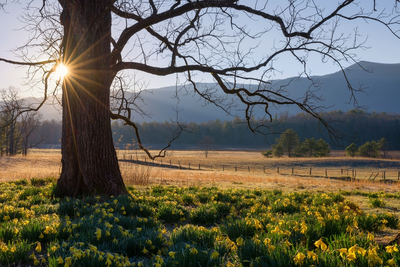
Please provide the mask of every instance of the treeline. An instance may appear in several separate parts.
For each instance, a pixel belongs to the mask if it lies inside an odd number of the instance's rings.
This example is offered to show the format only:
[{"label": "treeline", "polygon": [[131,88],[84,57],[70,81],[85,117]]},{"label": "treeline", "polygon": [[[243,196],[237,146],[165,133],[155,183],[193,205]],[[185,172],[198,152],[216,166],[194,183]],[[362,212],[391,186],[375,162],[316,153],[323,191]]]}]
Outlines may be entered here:
[{"label": "treeline", "polygon": [[[173,143],[177,145],[201,145],[203,138],[211,139],[213,144],[223,146],[238,146],[243,147],[256,146],[260,148],[266,148],[275,143],[275,140],[279,137],[281,133],[290,128],[294,130],[298,135],[301,142],[307,139],[313,138],[316,140],[322,139],[329,144],[332,149],[343,149],[352,143],[360,146],[369,141],[376,140],[383,138],[387,140],[386,148],[389,150],[400,150],[400,114],[374,113],[367,113],[361,110],[356,109],[346,112],[334,111],[324,115],[325,120],[344,138],[339,140],[339,146],[331,139],[327,130],[322,124],[310,115],[306,114],[298,114],[294,116],[290,116],[284,115],[279,118],[275,117],[272,122],[267,124],[267,126],[273,126],[273,130],[275,134],[264,135],[260,134],[254,134],[249,130],[246,122],[236,116],[232,121],[227,121],[223,122],[219,120],[204,122],[199,124],[191,122],[186,125],[188,130],[192,133],[183,132],[179,138]],[[174,124],[167,122],[162,123],[156,122],[148,123],[144,122],[138,126],[142,142],[146,144],[165,144],[172,135],[171,128],[174,129]],[[126,143],[132,143],[132,140],[136,140],[133,129],[118,122],[114,121],[112,125],[114,140],[119,146]],[[265,133],[270,130],[264,128]]]},{"label": "treeline", "polygon": [[[322,124],[308,114],[298,114],[294,116],[283,115],[273,120],[268,126],[274,125],[273,129],[276,134],[265,135],[251,133],[245,121],[237,117],[230,121],[223,121],[218,120],[200,123],[200,124],[192,122],[185,124],[186,130],[191,132],[183,132],[179,138],[174,142],[172,146],[203,146],[205,139],[212,146],[255,147],[266,149],[275,142],[282,132],[290,128],[297,133],[301,142],[307,139],[323,140],[328,143],[331,149],[343,149],[353,143],[359,147],[368,142],[385,138],[387,142],[386,146],[387,150],[400,150],[400,114],[368,113],[358,110],[352,110],[348,112],[335,111],[328,113],[324,118],[347,139],[340,141],[341,146],[337,146],[330,138],[328,133]],[[156,145],[160,146],[166,144],[171,137],[176,125],[169,122],[145,122],[138,124],[141,140],[144,144],[151,146]],[[60,144],[61,136],[61,121],[40,121],[40,123],[32,136],[33,140],[44,139],[39,145],[54,144]],[[128,144],[132,144],[136,142],[134,129],[118,121],[112,121],[113,138],[116,146],[123,148]]]}]

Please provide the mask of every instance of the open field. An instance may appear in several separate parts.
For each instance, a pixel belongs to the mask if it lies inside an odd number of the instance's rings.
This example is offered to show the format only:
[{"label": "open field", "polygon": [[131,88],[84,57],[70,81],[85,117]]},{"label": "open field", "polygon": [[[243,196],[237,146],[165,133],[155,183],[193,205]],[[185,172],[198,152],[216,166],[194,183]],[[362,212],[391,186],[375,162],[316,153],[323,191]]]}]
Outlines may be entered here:
[{"label": "open field", "polygon": [[[335,157],[319,159],[266,159],[257,151],[225,151],[211,152],[207,159],[201,151],[171,151],[165,158],[150,163],[135,151],[118,151],[122,174],[131,195],[108,199],[88,197],[79,200],[57,199],[54,180],[45,177],[60,175],[60,150],[32,150],[28,157],[0,157],[0,182],[15,181],[11,183],[0,183],[0,266],[149,266],[224,266],[239,267],[264,266],[400,266],[400,254],[398,246],[391,242],[400,231],[400,184],[392,174],[400,170],[398,160],[388,160]],[[347,176],[350,169],[357,170],[357,178],[368,172],[387,172],[386,183],[378,176],[373,183],[367,178],[349,181],[338,179]],[[325,177],[326,168],[329,176]]]},{"label": "open field", "polygon": [[[327,192],[336,192],[340,190],[358,190],[366,192],[384,192],[391,193],[400,192],[400,183],[397,179],[397,175],[400,170],[400,160],[393,160],[354,158],[343,157],[341,152],[336,152],[333,157],[325,158],[294,158],[268,159],[256,151],[212,151],[206,159],[203,151],[169,151],[166,157],[155,161],[156,166],[162,163],[164,167],[147,166],[149,162],[141,151],[133,151],[119,150],[117,154],[120,160],[120,166],[123,177],[126,184],[146,187],[150,185],[201,186],[209,187],[214,186],[223,189],[233,188],[242,189],[259,189],[280,190],[284,192],[302,192],[306,191]],[[32,150],[28,157],[0,157],[0,182],[35,178],[58,177],[61,169],[61,157],[60,150],[42,150]],[[371,183],[368,178],[372,172],[380,174],[385,170],[387,181],[392,179],[393,183],[384,183],[381,174]],[[356,170],[358,180],[349,181],[331,178],[348,177],[351,169]],[[367,198],[358,196],[354,199],[366,209],[370,209],[367,204]],[[400,201],[389,201],[387,206],[390,210],[395,207],[400,207]],[[131,163],[131,155],[133,161],[137,157],[142,164]],[[400,209],[393,211],[400,216]],[[324,177],[326,168],[328,172],[328,177]],[[308,175],[311,166],[312,176]],[[294,175],[290,174],[294,166]],[[279,174],[276,167],[280,167]],[[180,164],[183,169],[178,169]],[[342,174],[341,169],[346,170]],[[200,163],[200,170],[197,169]]]},{"label": "open field", "polygon": [[[293,158],[267,159],[257,151],[211,151],[208,157],[204,157],[204,151],[167,151],[167,156],[156,160],[154,166],[146,166],[149,162],[141,151],[117,150],[123,176],[127,184],[138,184],[194,185],[203,186],[218,185],[224,187],[251,188],[277,188],[290,191],[303,190],[351,190],[356,189],[360,190],[394,192],[399,191],[400,185],[397,181],[400,168],[400,160],[384,159],[350,158],[341,156],[343,152],[334,151],[334,157],[322,158]],[[0,157],[0,181],[6,181],[35,178],[57,177],[61,169],[61,159],[60,150],[36,150],[32,149],[27,157]],[[335,179],[343,177],[350,177],[354,174],[358,180],[354,183]],[[376,176],[374,183],[366,182],[371,175]],[[385,173],[385,181],[395,181],[395,183],[383,183],[383,173]],[[135,164],[136,160],[142,164]]]}]

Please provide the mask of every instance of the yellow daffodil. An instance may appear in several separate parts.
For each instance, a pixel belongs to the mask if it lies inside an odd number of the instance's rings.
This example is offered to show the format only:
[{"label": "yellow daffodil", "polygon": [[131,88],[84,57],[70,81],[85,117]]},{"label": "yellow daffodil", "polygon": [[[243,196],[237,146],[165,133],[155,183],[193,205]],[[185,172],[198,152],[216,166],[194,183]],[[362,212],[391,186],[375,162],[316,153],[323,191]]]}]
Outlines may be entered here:
[{"label": "yellow daffodil", "polygon": [[318,255],[312,251],[307,251],[307,258],[312,259],[314,261],[316,261],[318,259]]},{"label": "yellow daffodil", "polygon": [[96,231],[95,234],[97,238],[98,241],[101,237],[101,229],[97,228],[96,227]]},{"label": "yellow daffodil", "polygon": [[300,265],[300,266],[302,265],[304,260],[306,257],[303,253],[299,252],[293,259],[293,261],[294,261],[296,265]]},{"label": "yellow daffodil", "polygon": [[301,224],[301,233],[304,234],[306,233],[307,229],[308,229],[304,220],[303,220]]},{"label": "yellow daffodil", "polygon": [[356,259],[356,254],[355,253],[351,253],[349,252],[346,258],[348,258],[346,259],[350,262]]},{"label": "yellow daffodil", "polygon": [[171,252],[168,253],[171,258],[175,258],[175,254],[178,252],[169,251]]},{"label": "yellow daffodil", "polygon": [[218,252],[214,250],[211,254],[211,257],[209,258],[214,259],[218,258],[219,254]]},{"label": "yellow daffodil", "polygon": [[314,243],[316,247],[317,247],[324,251],[327,250],[327,246],[322,240],[322,238],[321,238]]},{"label": "yellow daffodil", "polygon": [[348,249],[349,253],[353,253],[357,254],[356,253],[360,254],[364,256],[366,254],[366,250],[360,247],[359,248],[357,244],[356,244],[350,248],[349,247],[349,251]]},{"label": "yellow daffodil", "polygon": [[374,239],[374,235],[369,232],[368,233],[367,238],[369,239],[367,240],[373,241]]},{"label": "yellow daffodil", "polygon": [[64,263],[63,259],[60,255],[57,260],[57,263],[60,264]]},{"label": "yellow daffodil", "polygon": [[379,256],[377,252],[378,247],[373,247],[368,249],[367,257],[369,261],[375,265],[382,265],[383,263],[383,261]]},{"label": "yellow daffodil", "polygon": [[36,248],[34,249],[38,252],[41,252],[41,244],[42,243],[38,242]]},{"label": "yellow daffodil", "polygon": [[286,239],[284,243],[285,243],[286,247],[289,247],[293,245]]},{"label": "yellow daffodil", "polygon": [[89,244],[88,247],[89,245],[90,250],[94,252],[95,254],[97,251],[97,247],[93,245]]},{"label": "yellow daffodil", "polygon": [[236,239],[236,244],[239,246],[243,245],[244,242],[242,237],[240,237]]},{"label": "yellow daffodil", "polygon": [[385,248],[388,253],[393,254],[393,252],[398,252],[399,250],[397,247],[397,245],[394,245],[390,246],[386,246]]},{"label": "yellow daffodil", "polygon": [[198,252],[196,248],[193,247],[190,249],[190,253],[193,254],[198,254]]},{"label": "yellow daffodil", "polygon": [[391,260],[390,258],[387,262],[388,266],[393,267],[394,267],[398,266],[395,261],[393,257]]}]

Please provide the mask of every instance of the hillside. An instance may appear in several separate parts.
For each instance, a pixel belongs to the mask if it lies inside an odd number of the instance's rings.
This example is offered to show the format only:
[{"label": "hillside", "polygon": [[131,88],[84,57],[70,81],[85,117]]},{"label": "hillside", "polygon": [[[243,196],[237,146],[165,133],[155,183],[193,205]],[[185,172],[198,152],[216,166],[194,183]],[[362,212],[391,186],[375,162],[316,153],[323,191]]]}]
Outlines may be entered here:
[{"label": "hillside", "polygon": [[[235,115],[243,117],[243,111],[244,106],[240,105],[231,111],[233,116],[228,116],[224,111],[213,105],[209,105],[197,95],[193,97],[193,89],[189,86],[178,94],[180,99],[178,106],[175,96],[175,86],[160,88],[148,90],[142,94],[145,104],[142,108],[151,114],[151,117],[143,117],[136,115],[134,120],[139,122],[148,121],[146,122],[154,121],[163,122],[172,119],[176,119],[176,113],[174,109],[178,108],[179,112],[179,118],[183,121],[189,122],[191,121],[199,123],[212,120],[219,119],[223,121],[232,119]],[[363,70],[357,65],[353,65],[346,69],[349,80],[356,89],[360,86],[364,88],[363,92],[356,92],[355,95],[359,105],[366,107],[367,112],[373,112],[400,113],[400,107],[397,100],[400,99],[400,64],[384,64],[368,62],[360,62],[365,70]],[[355,108],[352,101],[350,104],[351,96],[346,84],[343,74],[341,71],[327,75],[312,77],[319,82],[320,88],[315,94],[323,97],[325,101],[322,103],[329,110],[338,110],[347,111]],[[292,82],[289,88],[291,95],[296,98],[301,97],[310,85],[309,81],[303,77]],[[41,111],[44,115],[44,119],[61,119],[61,114],[50,105],[43,107]],[[287,113],[292,116],[300,111],[297,107],[280,107],[279,109],[275,109],[270,113],[279,115]],[[276,81],[275,87],[288,83],[289,79]],[[256,117],[262,117],[264,112],[260,109],[256,112]],[[203,86],[213,87],[215,84],[204,84]],[[30,98],[29,102],[34,101]]]}]

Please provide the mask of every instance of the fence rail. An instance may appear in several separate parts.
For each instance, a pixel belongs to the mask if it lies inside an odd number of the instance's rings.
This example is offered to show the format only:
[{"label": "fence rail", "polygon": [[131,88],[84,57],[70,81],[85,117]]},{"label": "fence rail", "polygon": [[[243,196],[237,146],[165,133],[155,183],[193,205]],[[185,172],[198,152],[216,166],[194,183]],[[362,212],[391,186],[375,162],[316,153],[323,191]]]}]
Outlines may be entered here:
[{"label": "fence rail", "polygon": [[229,172],[247,172],[271,174],[288,175],[316,177],[349,179],[360,179],[373,181],[380,180],[388,180],[386,181],[400,180],[400,170],[392,170],[376,169],[372,171],[363,169],[343,168],[328,168],[320,167],[316,168],[304,166],[294,166],[290,167],[286,166],[276,166],[260,165],[246,166],[238,164],[225,164],[217,165],[186,162],[182,165],[180,161],[175,162],[163,159],[152,161],[145,157],[141,158],[123,154],[121,161],[150,166],[168,168],[174,169],[191,170],[216,171]]}]

